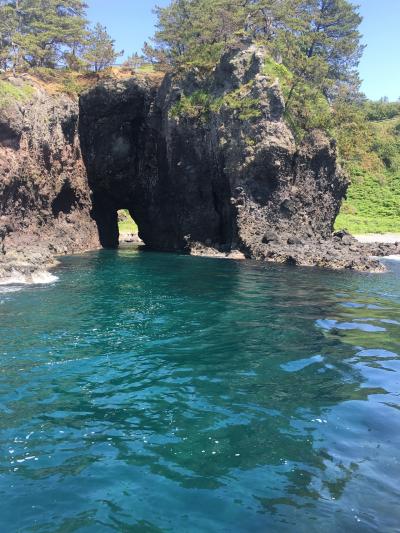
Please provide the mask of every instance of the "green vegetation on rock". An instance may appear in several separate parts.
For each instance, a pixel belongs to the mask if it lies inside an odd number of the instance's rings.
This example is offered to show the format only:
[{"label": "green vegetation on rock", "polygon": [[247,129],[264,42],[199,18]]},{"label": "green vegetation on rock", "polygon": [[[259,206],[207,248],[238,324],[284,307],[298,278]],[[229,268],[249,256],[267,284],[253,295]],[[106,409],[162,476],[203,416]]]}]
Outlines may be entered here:
[{"label": "green vegetation on rock", "polygon": [[34,93],[34,88],[27,84],[21,86],[17,86],[9,82],[4,80],[0,80],[0,108],[5,106],[15,101],[24,101],[29,99]]},{"label": "green vegetation on rock", "polygon": [[123,209],[118,212],[118,221],[119,233],[122,235],[138,234],[138,226],[129,213],[128,209]]},{"label": "green vegetation on rock", "polygon": [[258,117],[262,114],[259,108],[259,100],[248,96],[251,89],[251,84],[245,84],[234,91],[228,92],[224,96],[216,98],[204,91],[196,91],[188,95],[183,95],[179,101],[171,109],[170,114],[171,118],[184,117],[199,119],[203,123],[207,121],[212,113],[219,113],[223,107],[236,112],[238,119],[245,121]]},{"label": "green vegetation on rock", "polygon": [[[357,101],[359,84],[357,68],[363,47],[360,43],[359,25],[361,21],[357,6],[347,0],[254,0],[250,2],[239,0],[172,0],[168,6],[156,8],[158,23],[152,45],[146,44],[144,49],[146,56],[159,69],[181,71],[191,69],[204,79],[220,59],[222,54],[250,41],[264,46],[268,55],[262,72],[273,80],[278,78],[282,89],[286,108],[286,119],[298,141],[313,128],[322,129],[334,135],[339,126],[334,109],[337,102],[341,102],[344,93],[348,100],[351,94]],[[196,94],[184,97],[173,112],[203,119],[209,108],[208,96]],[[223,104],[239,111],[238,117],[244,120],[259,116],[258,100],[242,98],[240,94],[225,95]]]},{"label": "green vegetation on rock", "polygon": [[182,95],[179,101],[171,108],[170,115],[172,118],[185,117],[206,120],[210,112],[213,100],[210,94],[199,90],[187,95]]},{"label": "green vegetation on rock", "polygon": [[220,107],[225,106],[231,110],[236,111],[240,120],[245,121],[253,119],[261,116],[261,112],[259,108],[259,99],[248,96],[251,89],[251,84],[244,84],[236,90],[225,95],[216,105],[220,104]]},{"label": "green vegetation on rock", "polygon": [[[351,179],[351,183],[347,199],[344,203],[340,214],[336,222],[336,229],[344,228],[355,234],[370,233],[382,233],[389,232],[400,233],[400,103],[372,102],[367,102],[363,105],[366,119],[364,127],[364,136],[358,148],[358,152],[351,163],[344,163]],[[379,118],[384,119],[378,121],[367,118]]]}]

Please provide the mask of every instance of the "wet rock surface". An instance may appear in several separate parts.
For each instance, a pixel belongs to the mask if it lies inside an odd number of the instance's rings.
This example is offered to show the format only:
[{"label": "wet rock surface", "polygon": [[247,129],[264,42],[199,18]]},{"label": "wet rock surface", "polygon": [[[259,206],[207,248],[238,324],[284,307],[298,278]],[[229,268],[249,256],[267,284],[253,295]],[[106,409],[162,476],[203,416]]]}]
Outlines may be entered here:
[{"label": "wet rock surface", "polygon": [[26,246],[21,245],[14,249],[10,249],[0,255],[0,284],[27,283],[34,283],[47,280],[46,276],[49,269],[57,265],[54,255],[48,247],[27,243]]}]

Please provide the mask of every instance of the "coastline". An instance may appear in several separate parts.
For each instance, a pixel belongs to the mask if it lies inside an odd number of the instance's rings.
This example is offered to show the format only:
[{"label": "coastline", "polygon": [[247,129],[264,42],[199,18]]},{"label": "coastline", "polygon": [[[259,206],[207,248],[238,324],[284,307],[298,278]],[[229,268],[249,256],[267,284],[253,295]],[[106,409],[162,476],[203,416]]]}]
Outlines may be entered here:
[{"label": "coastline", "polygon": [[394,244],[400,241],[400,233],[387,233],[379,234],[370,233],[366,234],[353,235],[358,242],[368,244],[380,243],[385,244]]},{"label": "coastline", "polygon": [[[0,288],[18,285],[36,285],[54,283],[58,278],[50,271],[59,264],[57,258],[65,254],[53,254],[47,249],[34,247],[30,250],[26,248],[22,251],[15,251],[4,256],[0,264]],[[381,273],[387,270],[381,259],[400,260],[400,254],[395,253],[400,249],[400,234],[390,234],[369,234],[349,236],[349,243],[345,242],[342,244],[350,246],[355,242],[360,244],[360,252],[365,245],[364,253],[372,260],[376,260],[376,267],[368,270],[373,273]],[[199,243],[192,243],[190,254],[196,256],[242,260],[246,259],[245,255],[237,249],[227,252],[204,246]],[[265,257],[259,258],[267,262],[287,263],[284,247],[278,246],[274,257]],[[120,244],[144,244],[137,234],[121,232],[120,237]],[[99,248],[95,247],[90,247],[82,251],[75,250],[70,252],[72,255]],[[292,248],[294,252],[304,247],[304,243]],[[329,269],[332,265],[323,263],[317,266]],[[334,269],[345,269],[340,264]],[[357,267],[353,270],[363,271]],[[280,249],[283,255],[278,253]],[[297,264],[301,265],[300,260]]]}]

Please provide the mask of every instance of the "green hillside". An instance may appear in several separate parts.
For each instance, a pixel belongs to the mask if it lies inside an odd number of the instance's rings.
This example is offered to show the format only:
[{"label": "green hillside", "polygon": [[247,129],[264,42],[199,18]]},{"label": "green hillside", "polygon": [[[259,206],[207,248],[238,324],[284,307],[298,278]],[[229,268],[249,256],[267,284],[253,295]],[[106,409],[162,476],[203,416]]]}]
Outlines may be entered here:
[{"label": "green hillside", "polygon": [[336,229],[344,228],[354,234],[369,233],[382,233],[389,232],[400,233],[400,103],[369,102],[365,105],[369,131],[365,139],[360,139],[362,148],[357,159],[345,165],[350,176],[351,182],[347,199],[344,203],[340,214],[336,222]]},{"label": "green hillside", "polygon": [[132,218],[127,209],[123,209],[118,212],[118,220],[119,232],[121,235],[132,234],[138,234],[138,228],[135,221]]}]

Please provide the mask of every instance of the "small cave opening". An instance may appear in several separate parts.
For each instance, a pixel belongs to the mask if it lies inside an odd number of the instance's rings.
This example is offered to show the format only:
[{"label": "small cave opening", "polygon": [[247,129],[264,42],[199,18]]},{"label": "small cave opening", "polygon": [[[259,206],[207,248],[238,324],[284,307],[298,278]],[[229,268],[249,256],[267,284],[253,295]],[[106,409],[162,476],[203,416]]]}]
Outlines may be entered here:
[{"label": "small cave opening", "polygon": [[103,248],[114,249],[118,248],[120,244],[127,243],[131,243],[142,244],[139,234],[139,230],[138,225],[132,216],[132,212],[126,206],[122,207],[119,202],[105,195],[97,193],[93,193],[93,205],[92,216],[96,222],[98,230],[100,243]]},{"label": "small cave opening", "polygon": [[128,209],[120,209],[117,211],[118,223],[119,243],[130,242],[134,242],[138,243],[141,242],[139,236],[139,229],[137,224],[133,217]]}]

